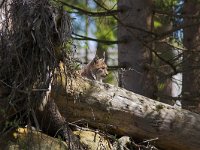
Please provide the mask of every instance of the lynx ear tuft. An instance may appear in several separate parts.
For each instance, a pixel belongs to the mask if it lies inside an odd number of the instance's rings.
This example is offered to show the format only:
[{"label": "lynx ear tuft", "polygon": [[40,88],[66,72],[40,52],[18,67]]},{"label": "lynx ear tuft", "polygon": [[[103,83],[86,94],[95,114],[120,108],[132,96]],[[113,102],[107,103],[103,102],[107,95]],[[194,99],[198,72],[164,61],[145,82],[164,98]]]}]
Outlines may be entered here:
[{"label": "lynx ear tuft", "polygon": [[105,61],[105,50],[103,53],[103,61]]}]

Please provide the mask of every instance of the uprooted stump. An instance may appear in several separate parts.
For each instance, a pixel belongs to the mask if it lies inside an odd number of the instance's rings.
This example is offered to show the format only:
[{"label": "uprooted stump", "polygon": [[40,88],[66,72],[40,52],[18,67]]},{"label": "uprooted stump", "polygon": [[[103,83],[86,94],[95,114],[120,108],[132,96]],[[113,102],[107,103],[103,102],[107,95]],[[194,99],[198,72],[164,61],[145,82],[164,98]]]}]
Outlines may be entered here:
[{"label": "uprooted stump", "polygon": [[[3,135],[6,131],[16,127],[17,126],[33,125],[37,128],[41,128],[45,131],[49,130],[54,135],[59,134],[73,147],[70,149],[82,149],[81,145],[73,134],[67,123],[67,120],[61,116],[53,99],[48,96],[53,80],[56,75],[54,74],[55,70],[59,73],[59,62],[62,61],[65,66],[65,76],[69,78],[73,76],[74,69],[73,68],[73,45],[71,41],[71,32],[72,32],[70,19],[67,13],[62,8],[58,8],[59,4],[48,0],[7,0],[1,2],[0,7],[0,101],[1,114],[0,121],[0,134]],[[48,113],[49,118],[46,118],[46,124],[38,118]],[[51,128],[47,129],[50,122],[52,124]],[[57,84],[55,80],[53,84]],[[45,100],[45,105],[43,105]]]}]

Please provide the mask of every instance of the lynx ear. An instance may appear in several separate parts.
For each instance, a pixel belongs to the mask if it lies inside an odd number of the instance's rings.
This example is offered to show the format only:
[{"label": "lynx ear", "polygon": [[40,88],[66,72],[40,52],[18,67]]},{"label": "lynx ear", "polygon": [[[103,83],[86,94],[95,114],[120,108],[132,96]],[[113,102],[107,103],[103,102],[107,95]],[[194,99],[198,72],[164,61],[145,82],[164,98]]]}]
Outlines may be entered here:
[{"label": "lynx ear", "polygon": [[96,62],[100,59],[99,58],[96,54],[93,60],[93,63],[98,63]]}]

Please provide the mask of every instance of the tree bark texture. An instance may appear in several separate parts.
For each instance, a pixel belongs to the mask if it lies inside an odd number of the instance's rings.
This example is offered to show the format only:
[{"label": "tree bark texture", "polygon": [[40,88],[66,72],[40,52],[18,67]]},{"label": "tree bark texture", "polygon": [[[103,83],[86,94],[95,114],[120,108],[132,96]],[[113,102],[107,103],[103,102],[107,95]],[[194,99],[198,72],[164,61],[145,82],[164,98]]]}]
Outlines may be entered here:
[{"label": "tree bark texture", "polygon": [[105,130],[105,131],[119,135],[126,135],[141,139],[160,138],[156,143],[160,148],[178,150],[197,150],[200,146],[200,117],[198,114],[190,112],[186,110],[174,107],[131,92],[124,89],[107,84],[77,78],[76,80],[67,83],[71,85],[71,89],[64,90],[66,83],[63,82],[63,86],[53,87],[57,90],[52,94],[57,104],[62,115],[71,122],[83,120],[86,120],[91,126]]},{"label": "tree bark texture", "polygon": [[[182,86],[183,101],[182,103],[184,108],[200,113],[200,90],[199,92],[200,86],[200,70],[199,66],[200,62],[200,44],[199,46],[200,40],[199,36],[200,34],[200,25],[191,25],[190,27],[183,29],[184,36],[184,40],[183,44],[187,49],[188,50],[184,51],[183,60],[183,88]],[[183,14],[192,16],[199,15],[200,3],[196,0],[190,0],[192,1],[187,0],[184,4],[184,10]],[[194,19],[184,18],[184,23],[189,25],[191,24],[195,24],[196,21],[199,21]]]},{"label": "tree bark texture", "polygon": [[148,46],[145,41],[151,38],[151,34],[149,34],[151,23],[151,14],[152,0],[118,0],[118,9],[123,10],[118,16],[119,20],[118,23],[118,40],[124,40],[127,42],[118,44],[118,57],[119,65],[125,69],[119,72],[119,86],[134,92],[151,98],[155,98],[155,94],[157,89],[156,83],[156,79],[152,71],[144,67],[151,64],[151,52],[147,48]]}]

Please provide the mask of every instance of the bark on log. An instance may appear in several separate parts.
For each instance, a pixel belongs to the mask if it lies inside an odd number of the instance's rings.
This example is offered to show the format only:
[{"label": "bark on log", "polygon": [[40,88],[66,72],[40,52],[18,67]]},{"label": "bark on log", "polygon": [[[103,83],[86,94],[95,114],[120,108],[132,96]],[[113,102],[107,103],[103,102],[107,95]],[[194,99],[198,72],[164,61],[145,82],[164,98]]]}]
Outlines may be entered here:
[{"label": "bark on log", "polygon": [[80,78],[77,78],[72,81],[67,81],[71,88],[65,91],[66,82],[62,81],[62,85],[55,87],[55,90],[52,95],[62,115],[70,121],[75,121],[83,119],[87,121],[91,126],[102,129],[120,135],[126,135],[142,139],[146,139],[158,137],[160,139],[155,143],[161,148],[170,150],[196,150],[200,148],[200,115],[193,113],[189,111],[171,106],[145,97],[126,90],[124,89],[107,84],[101,83]]}]

